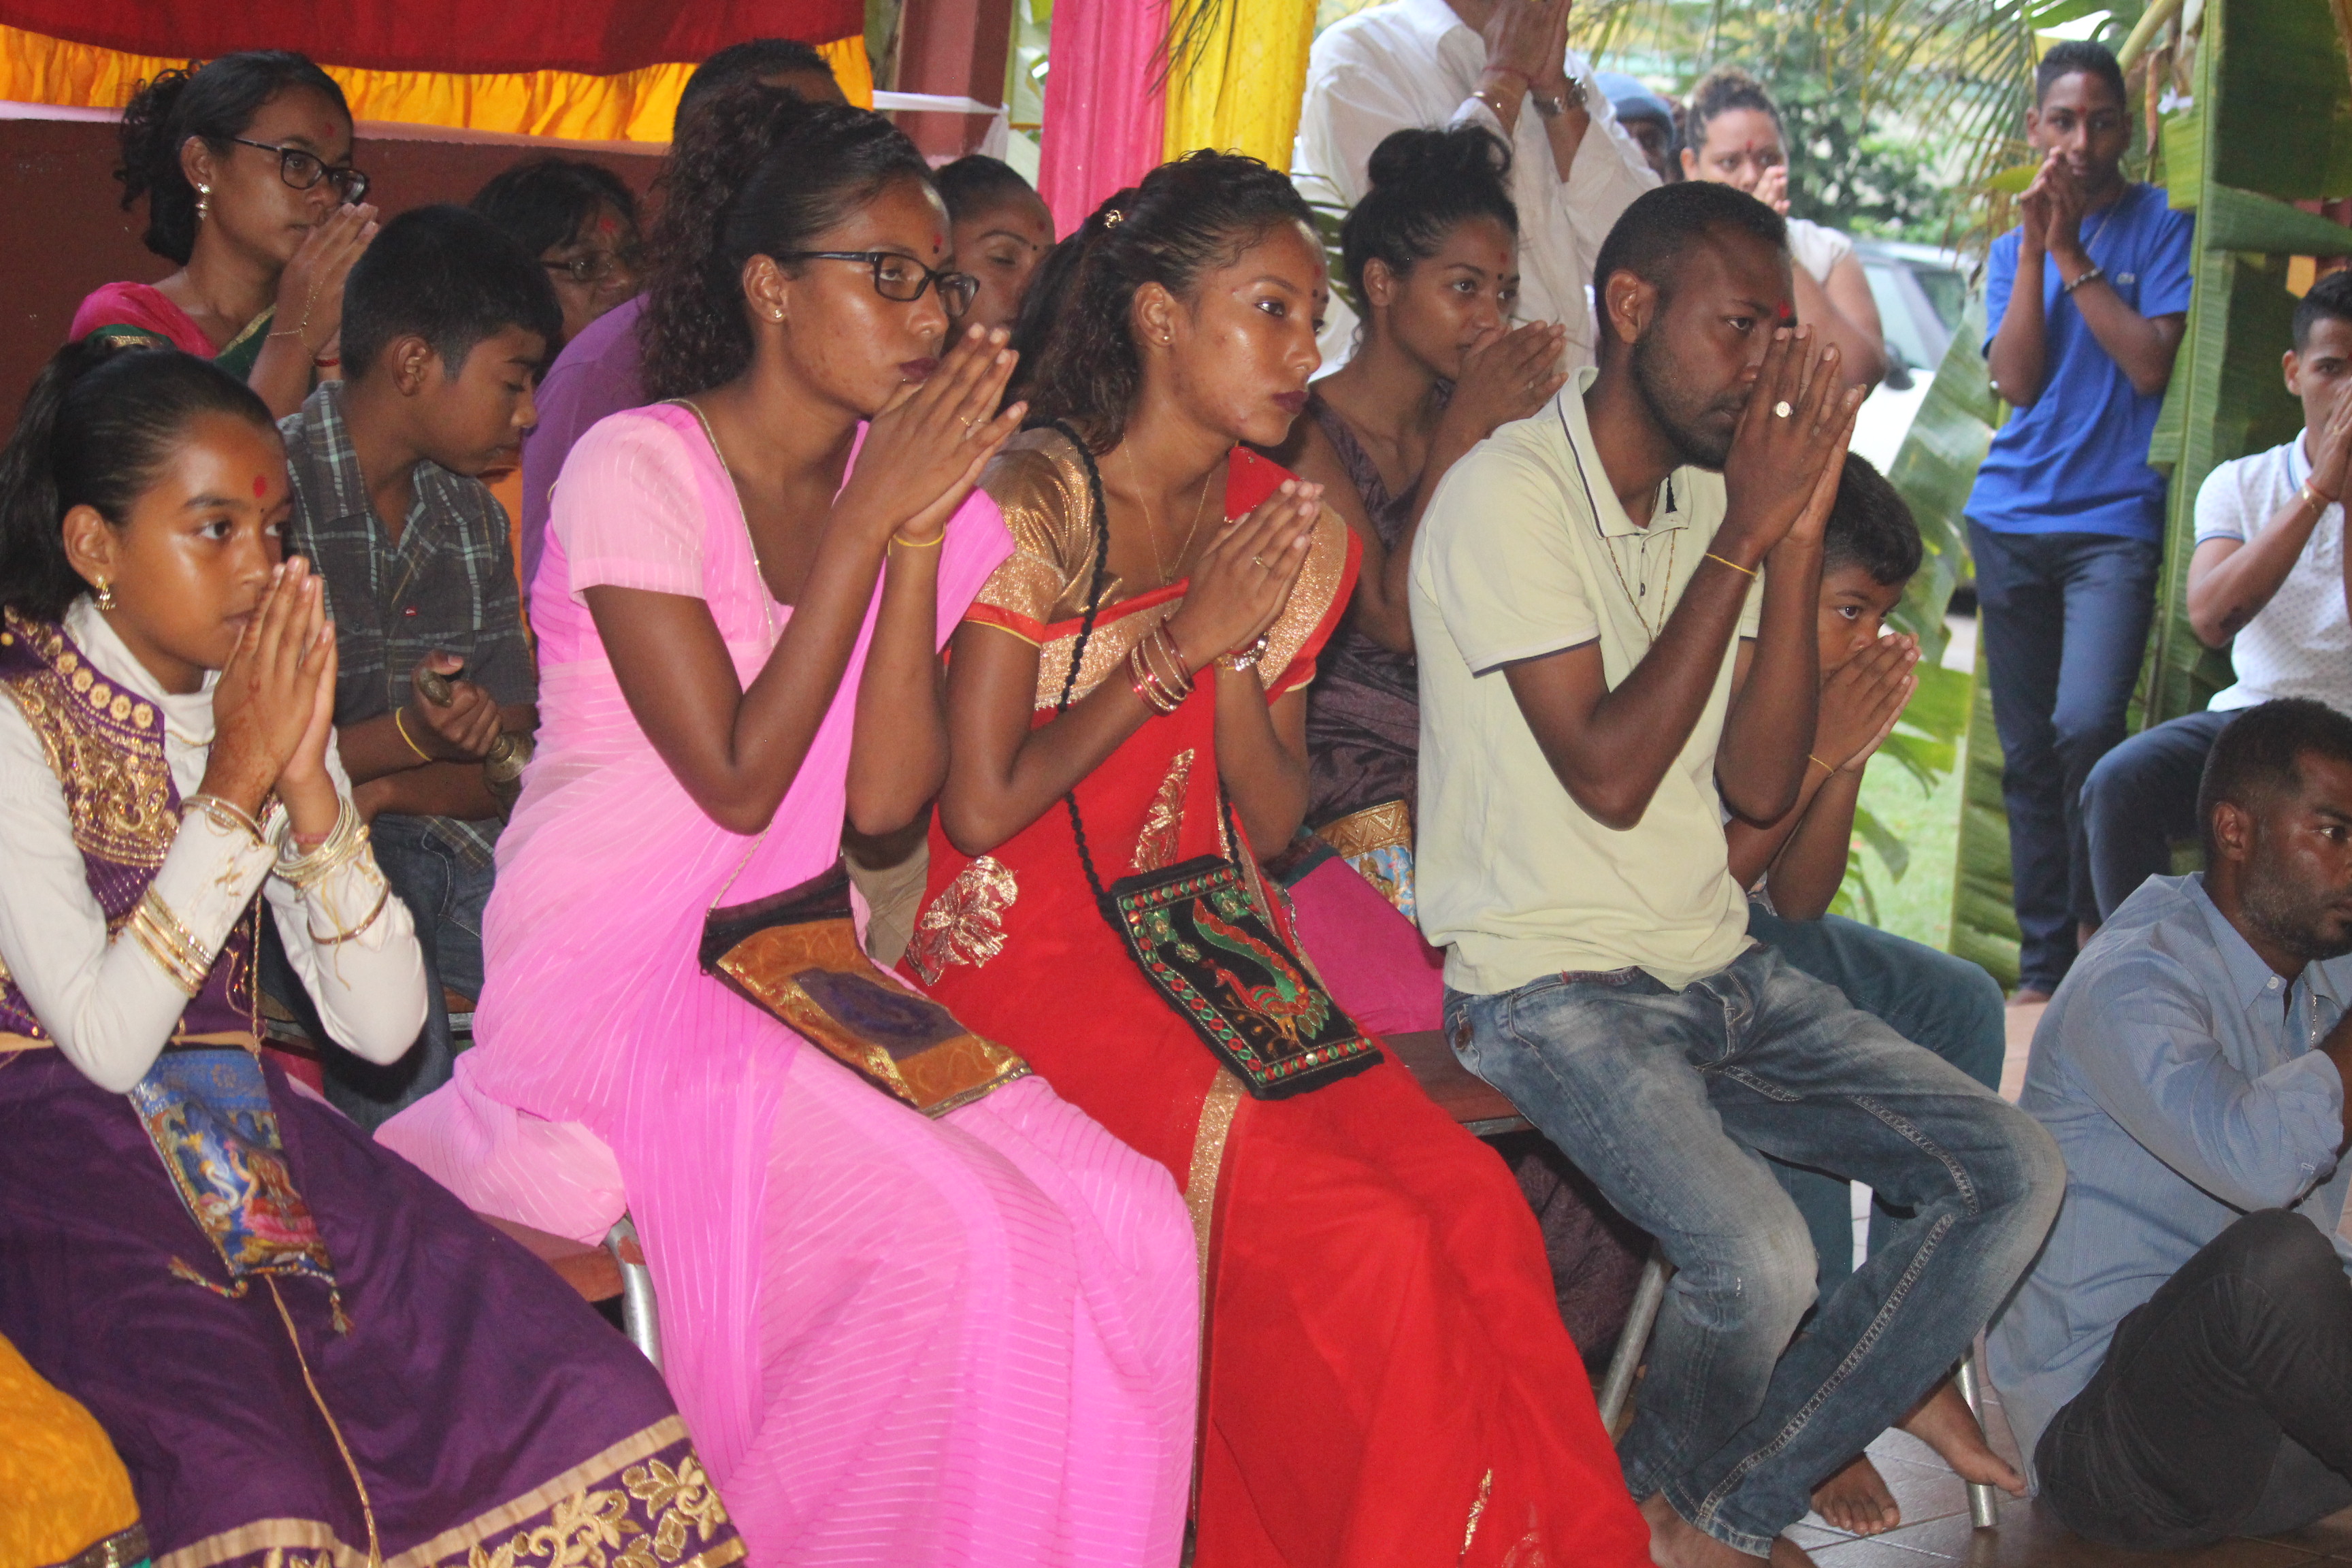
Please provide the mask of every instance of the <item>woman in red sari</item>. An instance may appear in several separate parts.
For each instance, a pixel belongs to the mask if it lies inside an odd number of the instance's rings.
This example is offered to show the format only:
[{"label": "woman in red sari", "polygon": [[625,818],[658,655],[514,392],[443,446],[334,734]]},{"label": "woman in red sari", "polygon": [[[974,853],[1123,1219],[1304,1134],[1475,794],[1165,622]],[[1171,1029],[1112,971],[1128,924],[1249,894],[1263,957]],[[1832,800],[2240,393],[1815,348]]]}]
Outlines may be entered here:
[{"label": "woman in red sari", "polygon": [[927,902],[904,965],[974,1029],[1019,1051],[1060,1093],[1175,1174],[1193,1212],[1209,1302],[1196,1560],[1203,1568],[1408,1563],[1638,1564],[1647,1545],[1554,1300],[1537,1225],[1503,1163],[1435,1107],[1392,1059],[1285,1099],[1254,1099],[1139,967],[1098,907],[1095,885],[1202,857],[1231,858],[1249,905],[1296,953],[1287,917],[1257,873],[1251,845],[1286,844],[1305,807],[1304,690],[1352,586],[1359,546],[1310,486],[1236,444],[1276,444],[1305,403],[1325,273],[1307,209],[1282,177],[1252,159],[1202,153],[1162,167],[1093,216],[1031,393],[1038,427],[1011,442],[982,478],[1016,540],[953,640],[949,691],[951,764],[933,836]]}]

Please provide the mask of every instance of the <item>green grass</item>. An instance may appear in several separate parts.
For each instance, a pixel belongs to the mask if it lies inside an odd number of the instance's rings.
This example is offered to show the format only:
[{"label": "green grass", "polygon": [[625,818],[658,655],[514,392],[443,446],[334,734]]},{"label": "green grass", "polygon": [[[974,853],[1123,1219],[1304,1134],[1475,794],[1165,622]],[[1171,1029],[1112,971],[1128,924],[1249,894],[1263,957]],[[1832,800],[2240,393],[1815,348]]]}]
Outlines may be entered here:
[{"label": "green grass", "polygon": [[[1952,909],[1957,835],[1966,756],[1943,776],[1931,795],[1906,769],[1893,762],[1875,759],[1864,776],[1860,802],[1909,847],[1909,871],[1898,880],[1866,846],[1861,851],[1861,870],[1876,899],[1879,927],[1941,951],[1947,946]],[[1865,918],[1869,910],[1853,888],[1850,873],[1847,889],[1859,918]]]}]

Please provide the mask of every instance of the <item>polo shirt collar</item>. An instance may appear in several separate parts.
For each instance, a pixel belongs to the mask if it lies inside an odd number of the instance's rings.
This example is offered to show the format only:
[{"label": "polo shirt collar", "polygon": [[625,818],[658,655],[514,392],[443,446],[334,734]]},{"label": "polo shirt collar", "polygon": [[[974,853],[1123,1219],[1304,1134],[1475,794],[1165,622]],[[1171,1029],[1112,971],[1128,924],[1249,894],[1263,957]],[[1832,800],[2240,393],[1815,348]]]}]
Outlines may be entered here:
[{"label": "polo shirt collar", "polygon": [[1583,395],[1600,374],[1598,366],[1581,366],[1553,401],[1570,444],[1573,463],[1586,484],[1601,533],[1606,538],[1650,538],[1685,528],[1692,520],[1692,469],[1685,466],[1670,473],[1648,526],[1637,525],[1627,514],[1607,477],[1590,428]]},{"label": "polo shirt collar", "polygon": [[[2183,878],[2182,890],[2203,916],[2240,1006],[2267,1027],[2283,1026],[2284,1007],[2280,990],[2271,984],[2280,978],[2210,900],[2200,873]],[[2300,984],[2313,995],[2343,1005],[2328,967],[2316,962],[2308,963],[2286,990],[2291,994],[2294,984]]]}]

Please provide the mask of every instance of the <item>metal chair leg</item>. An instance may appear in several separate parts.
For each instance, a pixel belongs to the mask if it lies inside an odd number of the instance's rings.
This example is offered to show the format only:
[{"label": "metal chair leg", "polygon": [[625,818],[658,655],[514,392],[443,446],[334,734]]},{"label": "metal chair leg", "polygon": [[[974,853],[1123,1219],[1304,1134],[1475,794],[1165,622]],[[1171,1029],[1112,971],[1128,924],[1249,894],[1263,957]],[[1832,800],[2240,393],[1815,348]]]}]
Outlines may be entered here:
[{"label": "metal chair leg", "polygon": [[[1979,1530],[1997,1528],[1999,1521],[1999,1493],[1994,1485],[1970,1482],[1967,1487],[1972,1528]],[[1983,1424],[1976,1348],[1972,1342],[1968,1354],[1958,1365],[1957,1379],[1959,1394],[1982,1429]]]},{"label": "metal chair leg", "polygon": [[1626,1402],[1660,1310],[1670,1268],[1662,1248],[1654,1245],[1641,1271],[1628,1320],[1611,1359],[1598,1399],[1599,1413],[1605,1431],[1614,1427]]},{"label": "metal chair leg", "polygon": [[631,1218],[625,1215],[608,1232],[604,1244],[620,1268],[623,1281],[623,1323],[628,1338],[658,1372],[662,1367],[658,1309],[649,1268],[644,1262],[642,1249]]}]

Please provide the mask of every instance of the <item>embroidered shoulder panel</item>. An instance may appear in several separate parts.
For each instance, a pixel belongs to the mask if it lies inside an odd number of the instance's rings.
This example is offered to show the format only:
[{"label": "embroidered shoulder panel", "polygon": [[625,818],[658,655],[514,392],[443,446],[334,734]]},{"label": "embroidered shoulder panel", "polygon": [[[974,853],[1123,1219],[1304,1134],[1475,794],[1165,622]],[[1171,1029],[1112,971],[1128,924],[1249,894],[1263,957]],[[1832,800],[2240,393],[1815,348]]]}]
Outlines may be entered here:
[{"label": "embroidered shoulder panel", "polygon": [[[1013,552],[992,574],[974,601],[1040,628],[1083,615],[1095,544],[1090,493],[1084,466],[1068,439],[1054,430],[1033,430],[1015,436],[984,469],[980,485],[1000,507],[1014,542]],[[1106,584],[1105,603],[1117,602],[1123,585],[1115,579]]]},{"label": "embroidered shoulder panel", "polygon": [[0,630],[0,684],[25,715],[66,795],[76,847],[87,855],[129,868],[151,870],[162,865],[179,826],[175,795],[165,753],[163,716],[152,703],[121,689],[85,659],[56,626],[26,620],[11,612]]}]

